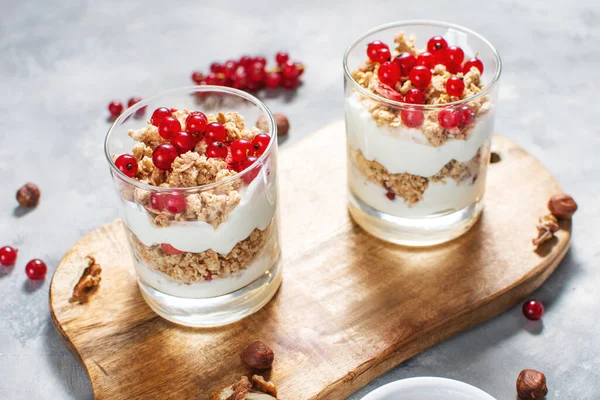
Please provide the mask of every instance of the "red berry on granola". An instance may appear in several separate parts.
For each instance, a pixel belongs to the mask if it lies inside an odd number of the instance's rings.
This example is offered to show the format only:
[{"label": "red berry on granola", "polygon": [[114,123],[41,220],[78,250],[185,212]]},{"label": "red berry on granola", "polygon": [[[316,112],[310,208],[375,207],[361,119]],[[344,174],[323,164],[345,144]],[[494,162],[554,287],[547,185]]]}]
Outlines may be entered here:
[{"label": "red berry on granola", "polygon": [[449,78],[448,79],[445,86],[446,88],[447,93],[452,96],[459,97],[463,94],[465,87],[463,80],[461,78],[454,76],[453,76]]},{"label": "red berry on granola", "polygon": [[122,172],[129,177],[132,178],[137,174],[138,168],[138,164],[136,159],[132,155],[128,154],[121,154],[115,161],[115,166]]},{"label": "red berry on granola", "polygon": [[383,83],[393,87],[400,78],[400,68],[396,62],[389,61],[381,64],[378,70],[378,74],[379,80]]},{"label": "red berry on granola", "polygon": [[209,158],[220,158],[224,159],[227,157],[228,153],[227,147],[221,142],[220,141],[216,141],[209,144],[206,151],[206,157]]},{"label": "red berry on granola", "polygon": [[160,136],[165,139],[170,139],[172,135],[182,130],[179,120],[172,116],[165,116],[160,122],[158,126],[158,131]]},{"label": "red berry on granola", "polygon": [[267,147],[270,141],[270,136],[265,134],[259,134],[254,137],[254,138],[252,142],[253,149],[254,151],[254,155],[259,156],[263,154]]},{"label": "red berry on granola", "polygon": [[387,50],[388,55],[390,53],[389,48],[386,44],[380,41],[376,40],[376,41],[369,43],[367,47],[367,55],[370,60],[374,62],[383,62],[388,61],[389,58],[382,61],[379,60],[382,54],[378,53],[382,50],[384,55]]},{"label": "red berry on granola", "polygon": [[425,97],[423,92],[417,89],[412,88],[414,89],[409,89],[405,95],[405,100],[403,100],[407,103],[416,104],[424,104],[425,102]]},{"label": "red berry on granola", "polygon": [[171,137],[170,142],[174,145],[180,155],[181,154],[186,153],[194,148],[197,142],[196,138],[191,134],[185,131],[181,131],[176,133]]},{"label": "red berry on granola", "polygon": [[445,51],[448,47],[448,45],[446,41],[443,37],[439,36],[434,36],[428,41],[427,46],[427,51],[434,54],[437,52],[441,51]]},{"label": "red berry on granola", "polygon": [[249,140],[244,138],[240,138],[232,143],[231,148],[231,153],[233,160],[239,162],[245,159],[252,152],[253,148],[252,144]]},{"label": "red berry on granola", "polygon": [[173,162],[178,155],[177,149],[171,144],[160,144],[154,149],[152,155],[152,159],[154,164],[158,169],[165,170],[169,170]]},{"label": "red berry on granola", "polygon": [[186,199],[184,195],[180,193],[169,193],[164,196],[164,207],[169,213],[174,214],[178,214],[183,212],[187,209]]},{"label": "red berry on granola", "polygon": [[[258,159],[258,157],[250,156],[243,160],[239,163],[237,172],[242,172],[251,167]],[[256,177],[260,171],[260,166],[256,166],[251,170],[244,173],[243,179],[246,184],[250,184]]]},{"label": "red berry on granola", "polygon": [[212,122],[207,125],[204,135],[205,139],[208,144],[218,141],[222,142],[226,140],[227,136],[227,129],[222,125],[216,122]]},{"label": "red berry on granola", "polygon": [[446,58],[450,64],[451,63],[458,64],[458,65],[462,64],[462,63],[464,59],[464,51],[459,47],[454,45],[447,48],[446,53]]},{"label": "red berry on granola", "polygon": [[171,112],[168,108],[164,107],[158,107],[153,113],[151,117],[151,124],[158,127],[159,123],[163,120],[162,119],[168,116],[172,116]]},{"label": "red berry on granola", "polygon": [[432,73],[427,67],[423,66],[415,66],[411,71],[409,76],[412,84],[417,88],[422,90],[427,88],[431,81],[432,77]]},{"label": "red berry on granola", "polygon": [[424,120],[424,116],[422,111],[420,110],[407,108],[407,109],[402,110],[401,115],[401,119],[404,124],[405,125],[410,128],[418,128],[423,124]]},{"label": "red berry on granola", "polygon": [[409,76],[410,72],[417,64],[417,60],[413,54],[407,52],[403,52],[394,58],[394,62],[399,66],[400,70],[400,76],[405,77]]},{"label": "red berry on granola", "polygon": [[481,72],[479,73],[483,73],[484,67],[482,61],[477,58],[473,57],[466,61],[463,67],[463,73],[466,73],[470,71],[471,67],[474,67],[476,68]]},{"label": "red berry on granola", "polygon": [[445,129],[451,129],[456,128],[459,124],[460,119],[460,115],[458,111],[454,109],[443,109],[438,115],[438,121],[440,125]]},{"label": "red berry on granola", "polygon": [[208,124],[207,118],[205,114],[201,112],[197,111],[190,113],[186,119],[186,132],[192,134],[197,142],[201,139],[205,131]]},{"label": "red berry on granola", "polygon": [[416,65],[421,65],[426,67],[432,70],[435,66],[435,61],[434,56],[432,53],[428,52],[424,52],[418,56],[416,61]]}]

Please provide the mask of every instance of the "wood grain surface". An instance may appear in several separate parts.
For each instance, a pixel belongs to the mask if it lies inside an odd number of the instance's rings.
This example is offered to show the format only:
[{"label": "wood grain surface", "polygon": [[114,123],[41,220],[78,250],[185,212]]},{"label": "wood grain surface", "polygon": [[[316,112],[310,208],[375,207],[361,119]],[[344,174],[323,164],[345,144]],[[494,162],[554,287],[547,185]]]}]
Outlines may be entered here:
[{"label": "wood grain surface", "polygon": [[[239,352],[247,343],[260,338],[275,350],[275,362],[269,377],[279,385],[280,399],[342,399],[379,375],[429,347],[501,313],[540,286],[554,270],[569,248],[571,221],[562,222],[557,237],[533,251],[531,244],[537,218],[544,214],[548,196],[562,189],[548,171],[536,160],[508,139],[496,135],[492,148],[502,159],[489,167],[485,207],[481,220],[465,235],[449,243],[429,248],[408,248],[385,243],[363,232],[349,217],[346,208],[344,125],[342,121],[326,127],[280,154],[280,184],[283,246],[284,282],[273,300],[261,311],[237,323],[220,328],[202,329],[180,327],[160,318],[145,304],[136,285],[135,276],[121,221],[114,221],[89,233],[73,246],[56,269],[51,285],[50,303],[53,320],[63,339],[88,372],[96,399],[205,399],[212,388],[249,372],[239,362]],[[69,298],[86,264],[85,256],[92,254],[103,267],[101,286],[86,304],[69,303]]]}]

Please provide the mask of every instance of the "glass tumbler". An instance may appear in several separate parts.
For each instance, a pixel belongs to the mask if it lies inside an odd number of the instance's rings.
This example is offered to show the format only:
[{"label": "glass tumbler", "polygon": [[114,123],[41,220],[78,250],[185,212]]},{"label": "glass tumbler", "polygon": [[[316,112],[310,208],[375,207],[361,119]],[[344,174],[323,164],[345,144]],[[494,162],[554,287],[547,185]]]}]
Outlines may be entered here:
[{"label": "glass tumbler", "polygon": [[[121,201],[121,212],[133,257],[139,287],[145,300],[154,311],[170,321],[187,326],[210,327],[232,323],[260,309],[275,295],[282,278],[278,221],[277,157],[277,132],[273,115],[263,103],[253,96],[238,90],[216,86],[196,86],[170,90],[141,101],[128,109],[115,120],[106,137],[105,151],[116,190]],[[147,179],[135,179],[140,173],[131,178],[115,165],[115,159],[122,154],[131,154],[136,142],[131,138],[141,135],[139,128],[158,130],[151,126],[150,115],[158,107],[166,107],[177,117],[176,110],[201,111],[208,116],[235,112],[242,116],[246,127],[253,130],[258,117],[267,122],[260,129],[272,137],[263,153],[250,161],[248,167],[235,175],[228,169],[216,181],[194,186],[178,187],[177,180],[193,178],[200,182],[207,170],[193,170],[175,160],[169,172],[155,170]],[[139,171],[149,167],[151,153],[138,163]],[[167,185],[161,177],[171,176]],[[156,141],[167,142],[156,134]],[[179,175],[177,179],[173,175],[176,171]]]},{"label": "glass tumbler", "polygon": [[[495,114],[498,84],[501,71],[501,60],[495,48],[485,39],[471,30],[455,25],[432,21],[405,21],[380,26],[362,35],[351,44],[344,54],[345,97],[348,179],[348,207],[353,219],[366,231],[386,241],[409,246],[425,246],[439,244],[460,236],[473,226],[481,213]],[[377,40],[388,44],[390,51],[386,58],[400,67],[400,79],[386,85],[380,82],[379,64],[367,61],[367,45]],[[465,57],[451,64],[446,53],[420,55],[426,51],[429,39],[442,36],[449,46],[460,46]],[[415,87],[417,83],[405,82],[410,78],[413,65],[421,65],[433,74],[428,87]],[[466,88],[461,95],[450,96],[454,90],[446,92],[449,84],[453,85],[459,79]],[[474,56],[483,63],[483,73],[466,62]],[[428,104],[418,97],[424,94],[431,96]],[[447,67],[438,65],[446,62]]]}]

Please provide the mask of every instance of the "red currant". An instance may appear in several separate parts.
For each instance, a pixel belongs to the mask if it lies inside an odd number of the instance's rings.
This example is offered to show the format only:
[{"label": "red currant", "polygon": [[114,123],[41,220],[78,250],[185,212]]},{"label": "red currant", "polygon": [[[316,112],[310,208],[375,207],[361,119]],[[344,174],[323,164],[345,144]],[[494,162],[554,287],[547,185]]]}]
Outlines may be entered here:
[{"label": "red currant", "polygon": [[474,67],[476,68],[481,72],[479,73],[483,73],[484,67],[482,61],[477,58],[473,57],[466,61],[463,67],[463,73],[466,73],[470,71],[471,67]]},{"label": "red currant", "polygon": [[233,160],[239,162],[245,159],[251,152],[253,148],[253,144],[249,140],[244,138],[240,138],[232,143],[231,148],[231,152]]},{"label": "red currant", "polygon": [[378,70],[378,74],[379,80],[383,83],[393,87],[400,78],[400,73],[401,69],[396,62],[389,61],[381,64]]},{"label": "red currant", "polygon": [[216,74],[225,72],[224,71],[224,67],[222,64],[215,62],[210,65],[210,71]]},{"label": "red currant", "polygon": [[47,266],[41,259],[35,259],[28,262],[25,269],[27,275],[30,280],[43,280],[47,272]]},{"label": "red currant", "polygon": [[183,212],[187,209],[186,199],[184,195],[180,193],[169,193],[164,196],[164,207],[169,213],[174,214],[178,214]]},{"label": "red currant", "polygon": [[255,82],[261,82],[264,80],[265,76],[265,65],[259,62],[253,62],[248,69],[248,74],[251,80]]},{"label": "red currant", "polygon": [[161,107],[156,109],[153,113],[151,117],[151,122],[153,125],[158,127],[159,123],[163,119],[168,116],[172,116],[172,114],[169,109],[165,107]]},{"label": "red currant", "polygon": [[132,96],[128,101],[128,107],[131,107],[142,100],[142,98],[137,96]]},{"label": "red currant", "polygon": [[427,51],[431,53],[435,53],[438,51],[445,51],[448,47],[448,45],[446,41],[443,37],[439,36],[434,36],[428,41],[427,46]]},{"label": "red currant", "polygon": [[465,86],[463,80],[458,77],[454,76],[451,76],[447,81],[445,86],[446,88],[447,93],[452,96],[459,97],[463,94]]},{"label": "red currant", "polygon": [[288,53],[283,52],[279,52],[275,54],[275,59],[278,65],[282,65],[286,63],[289,59],[289,57]]},{"label": "red currant", "polygon": [[249,66],[252,62],[253,61],[252,57],[245,55],[246,56],[242,56],[239,61],[239,65],[245,67]]},{"label": "red currant", "polygon": [[434,56],[432,53],[428,52],[424,52],[417,57],[417,65],[421,65],[426,67],[429,69],[433,69],[435,66],[435,61]]},{"label": "red currant", "polygon": [[114,100],[109,103],[108,108],[109,111],[112,117],[117,117],[122,113],[123,109],[123,105],[120,101]]},{"label": "red currant", "polygon": [[[367,55],[370,60],[374,62],[382,62],[378,60],[380,56],[379,53],[380,50],[387,50],[388,54],[389,52],[389,47],[384,43],[378,40],[375,41],[370,43],[369,43],[367,47]],[[384,60],[382,61],[388,61],[386,60],[388,59]]]},{"label": "red currant", "polygon": [[458,126],[460,120],[460,116],[458,111],[454,109],[443,109],[438,115],[438,121],[441,126],[445,129],[452,129]]},{"label": "red currant", "polygon": [[232,60],[228,60],[224,65],[223,69],[223,73],[224,73],[226,78],[231,79],[233,75],[237,69],[239,65],[236,61]]},{"label": "red currant", "polygon": [[212,72],[207,75],[205,80],[208,85],[220,85],[222,81],[222,80],[216,73]]},{"label": "red currant", "polygon": [[452,62],[447,62],[445,65],[447,71],[453,74],[456,74],[462,70],[461,64]]},{"label": "red currant", "polygon": [[459,126],[464,127],[469,126],[473,124],[475,119],[475,114],[473,110],[468,106],[464,106],[458,109],[458,111],[460,116]]},{"label": "red currant", "polygon": [[271,139],[269,135],[265,134],[259,134],[254,137],[252,144],[254,151],[254,155],[259,156],[261,156],[265,151]]},{"label": "red currant", "polygon": [[132,178],[137,174],[138,168],[138,164],[136,159],[132,155],[128,154],[121,154],[115,161],[115,166],[122,172],[129,177]]},{"label": "red currant", "polygon": [[152,158],[154,165],[158,168],[162,170],[169,170],[173,162],[178,155],[177,149],[171,144],[167,144],[158,145],[153,151]]},{"label": "red currant", "polygon": [[284,78],[291,79],[296,78],[300,75],[298,69],[294,63],[290,61],[289,61],[282,65],[282,67],[281,72]]},{"label": "red currant", "polygon": [[149,204],[152,209],[160,211],[164,209],[164,195],[158,192],[155,192],[150,195]]},{"label": "red currant", "polygon": [[432,78],[432,73],[427,67],[423,66],[415,66],[411,71],[409,76],[412,84],[419,89],[426,89],[430,83]]},{"label": "red currant", "polygon": [[17,257],[18,253],[17,249],[10,246],[5,246],[1,248],[0,249],[0,265],[7,267],[15,264]]},{"label": "red currant", "polygon": [[255,92],[259,90],[262,86],[262,82],[258,82],[254,81],[250,80],[252,81],[249,81],[246,87],[246,90],[250,92]]},{"label": "red currant", "polygon": [[265,57],[259,56],[257,58],[256,56],[253,60],[254,63],[258,62],[262,64],[264,65],[262,66],[266,66],[267,62]]},{"label": "red currant", "polygon": [[401,111],[401,117],[402,121],[408,128],[415,128],[419,127],[423,124],[424,120],[424,116],[422,111],[408,108]]},{"label": "red currant", "polygon": [[185,153],[193,149],[197,142],[195,136],[185,131],[180,131],[173,134],[170,140],[177,150],[179,154]]},{"label": "red currant", "polygon": [[386,196],[389,200],[393,201],[395,198],[396,197],[395,192],[392,192],[394,191],[388,189],[388,190],[385,195],[386,195]]},{"label": "red currant", "polygon": [[522,307],[522,311],[525,317],[530,320],[537,320],[541,319],[544,313],[544,308],[542,303],[536,300],[529,300],[524,303]]},{"label": "red currant", "polygon": [[162,119],[158,126],[158,131],[160,136],[165,139],[170,139],[173,134],[177,132],[181,131],[181,125],[178,119],[172,116],[167,116]]},{"label": "red currant", "polygon": [[289,90],[294,89],[295,89],[299,86],[300,82],[297,78],[287,78],[282,80],[282,87]]},{"label": "red currant", "polygon": [[206,142],[209,144],[217,141],[222,142],[226,140],[227,136],[227,129],[222,125],[216,122],[212,122],[207,125],[204,135]]},{"label": "red currant", "polygon": [[409,76],[410,72],[417,64],[417,60],[413,54],[407,52],[403,52],[396,56],[394,60],[397,65],[399,66],[400,70],[400,76],[404,77]]},{"label": "red currant", "polygon": [[189,114],[186,120],[186,131],[193,136],[196,142],[200,141],[206,129],[208,122],[206,115],[204,113],[196,111]]},{"label": "red currant", "polygon": [[449,62],[459,64],[459,65],[463,63],[464,57],[464,51],[459,47],[455,45],[448,47],[446,51],[446,57]]},{"label": "red currant", "polygon": [[[239,173],[251,167],[259,158],[253,156],[249,156],[243,160],[239,163],[237,172]],[[258,166],[246,172],[242,178],[246,184],[250,184],[256,177],[260,171],[260,166]]]},{"label": "red currant", "polygon": [[171,245],[166,243],[161,243],[160,245],[161,249],[165,254],[170,255],[176,255],[183,254],[186,253],[177,249]]},{"label": "red currant", "polygon": [[207,158],[220,158],[224,159],[227,157],[228,153],[227,147],[221,142],[220,141],[217,141],[210,143],[207,148],[206,153]]},{"label": "red currant", "polygon": [[374,87],[377,93],[386,98],[395,101],[402,102],[403,98],[401,94],[391,87],[390,86],[383,83],[380,83]]},{"label": "red currant", "polygon": [[270,72],[266,74],[265,79],[265,83],[266,87],[271,88],[276,88],[280,86],[282,82],[282,78],[280,74],[276,72]]},{"label": "red currant", "polygon": [[195,71],[193,72],[192,73],[191,78],[193,82],[199,85],[203,80],[204,82],[204,76],[201,72]]},{"label": "red currant", "polygon": [[413,89],[408,90],[406,94],[405,95],[405,100],[403,100],[407,103],[416,104],[424,104],[425,102],[425,97],[422,91],[413,88]]},{"label": "red currant", "polygon": [[298,77],[302,75],[304,73],[305,69],[305,68],[304,64],[297,62],[295,62],[294,65],[295,65],[298,72]]},{"label": "red currant", "polygon": [[238,67],[238,68],[233,75],[231,79],[232,79],[232,85],[234,88],[241,89],[245,89],[248,83],[249,79],[248,74],[246,71],[243,67]]}]

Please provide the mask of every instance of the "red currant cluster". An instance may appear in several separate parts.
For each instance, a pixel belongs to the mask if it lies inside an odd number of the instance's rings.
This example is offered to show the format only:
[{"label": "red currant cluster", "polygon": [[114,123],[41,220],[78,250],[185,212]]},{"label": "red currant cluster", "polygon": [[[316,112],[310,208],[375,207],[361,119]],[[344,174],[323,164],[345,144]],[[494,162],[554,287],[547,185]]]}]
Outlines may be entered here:
[{"label": "red currant cluster", "polygon": [[[472,66],[483,72],[483,64],[478,58],[472,58],[464,62],[464,52],[459,46],[449,46],[445,39],[440,36],[435,36],[427,42],[427,51],[417,57],[409,52],[402,52],[392,60],[389,47],[381,41],[375,41],[368,44],[367,49],[367,55],[371,61],[379,63],[378,77],[381,84],[375,88],[379,94],[391,100],[412,104],[425,104],[425,97],[424,92],[430,84],[432,79],[432,69],[437,65],[442,63],[451,74],[464,73],[469,72]],[[446,129],[470,126],[474,121],[475,115],[467,105],[458,109],[445,109],[439,113],[438,120],[441,126]],[[424,120],[423,112],[415,108],[406,108],[401,113],[401,119],[406,126],[413,128],[420,127]],[[447,80],[445,85],[447,93],[451,96],[458,98],[462,97],[465,87],[462,77],[452,76]],[[394,89],[396,83],[403,82],[409,79],[415,88],[409,90],[404,96]]]},{"label": "red currant cluster", "polygon": [[[108,109],[112,118],[116,118],[123,112],[124,108],[123,103],[117,100],[113,100],[108,104]],[[132,106],[142,100],[142,97],[133,96],[127,101],[128,108]],[[145,107],[137,111],[136,112],[136,117],[142,117],[145,111]]]},{"label": "red currant cluster", "polygon": [[305,68],[302,63],[290,61],[288,53],[283,52],[279,52],[274,56],[277,66],[267,70],[267,60],[260,56],[256,57],[244,56],[237,60],[230,60],[222,64],[215,62],[210,65],[210,72],[206,75],[196,71],[192,73],[191,77],[193,82],[198,85],[216,85],[232,87],[253,92],[257,91],[264,87],[271,89],[282,87],[286,89],[294,89],[298,87],[300,83],[300,77],[303,73]]},{"label": "red currant cluster", "polygon": [[[29,279],[34,280],[40,280],[44,278],[47,272],[47,266],[42,260],[38,259],[33,259],[26,264],[25,271]],[[0,265],[7,267],[13,266],[16,263],[18,252],[16,248],[9,246],[5,246],[0,248]]]}]

